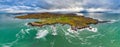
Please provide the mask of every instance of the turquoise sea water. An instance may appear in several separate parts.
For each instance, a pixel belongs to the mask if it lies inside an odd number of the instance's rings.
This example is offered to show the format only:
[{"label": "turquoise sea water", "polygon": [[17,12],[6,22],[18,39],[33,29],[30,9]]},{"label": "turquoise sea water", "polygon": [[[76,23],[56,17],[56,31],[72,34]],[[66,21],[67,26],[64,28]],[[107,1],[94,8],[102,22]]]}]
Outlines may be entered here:
[{"label": "turquoise sea water", "polygon": [[66,25],[62,26],[61,24],[57,24],[54,26],[50,25],[52,26],[46,25],[44,26],[40,28],[41,27],[33,27],[26,25],[26,23],[34,21],[37,21],[34,19],[27,19],[25,20],[21,19],[17,19],[13,17],[17,16],[19,15],[7,14],[0,14],[0,47],[120,47],[120,14],[108,13],[89,13],[87,14],[83,14],[87,17],[90,17],[95,19],[104,20],[109,20],[113,22],[105,23],[101,23],[96,25],[92,25],[90,26],[96,29],[96,31],[84,30],[79,30],[76,32],[71,32],[72,30],[69,31],[70,26],[68,25]]}]

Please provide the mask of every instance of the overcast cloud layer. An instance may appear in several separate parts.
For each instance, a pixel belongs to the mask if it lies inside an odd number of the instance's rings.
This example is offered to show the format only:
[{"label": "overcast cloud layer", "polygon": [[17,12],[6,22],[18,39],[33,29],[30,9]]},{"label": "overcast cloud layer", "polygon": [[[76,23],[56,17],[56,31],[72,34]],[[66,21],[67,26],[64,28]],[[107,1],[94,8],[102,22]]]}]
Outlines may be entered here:
[{"label": "overcast cloud layer", "polygon": [[0,6],[0,12],[35,12],[48,11],[46,10],[53,11],[76,11],[77,12],[85,10],[90,12],[99,11],[108,11],[119,12],[120,10],[120,0],[0,0],[0,4],[1,8]]}]

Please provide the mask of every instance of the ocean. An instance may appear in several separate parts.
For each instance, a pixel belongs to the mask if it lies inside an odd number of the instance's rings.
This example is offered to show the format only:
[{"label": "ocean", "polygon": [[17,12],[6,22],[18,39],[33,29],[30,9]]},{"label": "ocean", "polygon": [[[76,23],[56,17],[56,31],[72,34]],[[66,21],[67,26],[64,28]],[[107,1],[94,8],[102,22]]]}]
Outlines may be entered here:
[{"label": "ocean", "polygon": [[116,13],[84,13],[84,16],[105,21],[112,21],[110,22],[105,23],[101,23],[94,25],[90,25],[93,30],[90,30],[86,28],[87,29],[78,29],[77,31],[73,32],[74,31],[70,29],[70,25],[55,24],[54,26],[52,25],[45,25],[42,27],[36,27],[28,26],[27,23],[29,22],[36,21],[38,20],[32,19],[20,19],[14,18],[15,16],[24,15],[26,14],[11,14],[3,13],[5,14],[0,14],[0,47],[120,47],[120,14]]}]

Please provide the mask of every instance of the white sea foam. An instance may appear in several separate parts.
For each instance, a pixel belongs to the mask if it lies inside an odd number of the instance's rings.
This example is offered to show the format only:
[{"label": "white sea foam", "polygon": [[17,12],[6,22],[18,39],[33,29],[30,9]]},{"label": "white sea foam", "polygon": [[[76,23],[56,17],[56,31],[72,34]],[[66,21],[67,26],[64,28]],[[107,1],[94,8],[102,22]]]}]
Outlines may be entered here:
[{"label": "white sea foam", "polygon": [[68,32],[73,33],[74,33],[74,29],[73,31],[70,27],[69,29],[67,29]]},{"label": "white sea foam", "polygon": [[91,27],[81,29],[78,31],[89,30],[87,31],[97,32],[99,30],[96,28],[94,28],[90,26]]},{"label": "white sea foam", "polygon": [[115,19],[111,20],[109,20],[111,21],[107,23],[114,23],[118,21],[119,20],[113,20]]},{"label": "white sea foam", "polygon": [[91,28],[87,28],[87,30],[94,32],[97,32],[97,28],[93,28],[89,27]]},{"label": "white sea foam", "polygon": [[25,32],[23,28],[20,32],[23,34],[25,34]]},{"label": "white sea foam", "polygon": [[32,29],[27,29],[24,31],[28,34],[30,33],[28,32]]},{"label": "white sea foam", "polygon": [[70,28],[66,30],[70,33],[74,33],[78,34],[78,32],[74,30],[73,30]]},{"label": "white sea foam", "polygon": [[94,38],[98,36],[104,36],[101,34],[94,34],[96,35],[92,35],[85,37],[88,38]]},{"label": "white sea foam", "polygon": [[4,47],[10,47],[12,46],[6,45],[1,46]]},{"label": "white sea foam", "polygon": [[[96,28],[94,28],[90,26],[91,27],[80,29],[78,30],[80,31],[89,30],[87,31],[97,32],[99,30]],[[70,28],[66,30],[69,32],[64,34],[69,35],[71,33],[79,34],[78,31],[73,30]]]},{"label": "white sea foam", "polygon": [[57,35],[57,32],[53,32],[52,35],[55,35],[53,36]]},{"label": "white sea foam", "polygon": [[70,35],[70,33],[66,32],[65,31],[65,35]]},{"label": "white sea foam", "polygon": [[37,39],[45,37],[49,32],[46,30],[39,30],[37,34],[35,35],[38,35],[34,38],[38,38]]},{"label": "white sea foam", "polygon": [[0,45],[0,46],[5,47],[11,47],[16,43],[18,42],[16,41],[20,40],[18,38],[14,41],[9,43],[1,44]]},{"label": "white sea foam", "polygon": [[28,26],[28,23],[23,24],[26,26]]},{"label": "white sea foam", "polygon": [[17,38],[21,38],[21,39],[25,37],[26,34],[31,34],[28,32],[34,28],[29,28],[27,29],[21,29],[16,35]]},{"label": "white sea foam", "polygon": [[51,26],[51,27],[53,31],[52,30],[52,35],[57,35],[56,27],[55,26]]},{"label": "white sea foam", "polygon": [[27,29],[21,29],[16,35],[16,37],[17,39],[11,42],[3,44],[0,44],[0,46],[5,47],[11,47],[21,39],[23,38],[26,33],[28,33],[29,29],[30,30],[34,28],[31,28]]}]

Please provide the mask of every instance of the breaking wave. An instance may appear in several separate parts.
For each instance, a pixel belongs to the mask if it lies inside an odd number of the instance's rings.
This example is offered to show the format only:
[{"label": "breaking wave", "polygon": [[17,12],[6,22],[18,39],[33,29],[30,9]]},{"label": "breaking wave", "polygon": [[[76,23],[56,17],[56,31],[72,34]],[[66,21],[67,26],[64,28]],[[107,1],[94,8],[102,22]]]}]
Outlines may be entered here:
[{"label": "breaking wave", "polygon": [[114,23],[119,21],[117,20],[113,20],[115,19],[111,20],[109,20],[111,21],[107,23]]},{"label": "breaking wave", "polygon": [[38,33],[37,33],[35,38],[37,38],[37,39],[45,37],[49,32],[46,30],[39,30]]},{"label": "breaking wave", "polygon": [[[88,28],[80,29],[79,29],[76,31],[72,30],[69,25],[64,25],[64,26],[60,24],[55,24],[57,25],[46,25],[40,28],[41,27],[34,27],[26,26],[29,27],[25,29],[21,29],[16,35],[17,40],[16,38],[16,40],[10,43],[2,44],[2,47],[11,47],[15,44],[19,42],[17,41],[21,41],[19,40],[27,38],[30,36],[32,36],[30,35],[34,33],[32,32],[36,32],[34,37],[32,38],[38,39],[47,38],[45,37],[49,35],[47,34],[54,36],[64,36],[67,41],[72,44],[73,44],[72,42],[74,42],[74,39],[78,39],[76,40],[81,41],[83,42],[78,42],[74,43],[75,44],[80,44],[78,43],[83,44],[87,44],[91,43],[86,41],[87,40],[83,40],[86,39],[81,37],[82,36],[78,36],[82,33],[81,32],[87,31],[94,32],[92,33],[97,32],[97,28],[93,28],[92,26]],[[53,43],[50,45],[54,45],[54,41],[50,43]],[[92,37],[93,36],[89,36],[87,37],[85,38],[87,38],[91,37],[92,39]],[[96,35],[94,36],[93,37],[96,37],[100,35]]]},{"label": "breaking wave", "polygon": [[[49,25],[51,26],[43,27],[41,28],[45,28],[47,29],[43,29],[39,30],[39,28],[36,34],[36,37],[34,38],[38,39],[43,38],[49,34],[54,35],[52,36],[61,35],[68,36],[75,37],[75,34],[78,34],[79,36],[79,32],[87,30],[87,31],[96,32],[97,32],[97,28],[89,27],[90,28],[79,29],[76,31],[71,29],[70,26],[66,25],[65,26],[59,25],[55,25],[57,26]],[[58,31],[61,30],[63,31]],[[67,26],[67,27],[66,28],[66,26]],[[63,27],[64,27],[64,28],[63,29]],[[74,35],[73,36],[73,34],[74,34]]]}]

